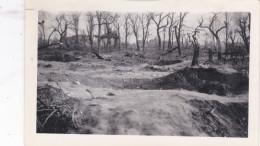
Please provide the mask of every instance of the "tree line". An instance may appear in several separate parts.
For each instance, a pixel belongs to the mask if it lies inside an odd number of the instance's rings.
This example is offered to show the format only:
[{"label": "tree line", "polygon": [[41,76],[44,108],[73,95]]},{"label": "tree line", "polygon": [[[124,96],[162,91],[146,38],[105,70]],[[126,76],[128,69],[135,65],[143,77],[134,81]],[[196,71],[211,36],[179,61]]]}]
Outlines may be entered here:
[{"label": "tree line", "polygon": [[[51,20],[51,25],[46,26],[45,20],[47,19],[47,13],[42,11],[39,15],[39,39],[42,40],[38,48],[46,48],[57,44],[61,50],[66,46],[69,45],[67,40],[69,31],[75,38],[75,48],[80,47],[80,39],[82,39],[84,43],[89,45],[91,51],[100,54],[102,42],[106,50],[111,51],[116,48],[120,50],[122,49],[122,44],[124,44],[124,49],[128,50],[129,44],[129,37],[133,36],[135,39],[136,50],[141,50],[145,51],[147,50],[146,46],[153,32],[156,32],[157,48],[159,50],[168,50],[168,53],[178,50],[178,55],[182,56],[182,49],[184,45],[183,39],[187,37],[186,42],[192,46],[194,51],[192,64],[196,65],[198,54],[199,56],[200,43],[198,40],[198,34],[203,31],[208,33],[212,36],[214,44],[214,48],[209,47],[208,50],[209,61],[212,61],[212,56],[215,48],[217,51],[217,57],[219,61],[223,58],[222,54],[221,37],[220,33],[225,30],[226,34],[221,36],[225,38],[225,55],[233,51],[238,43],[234,41],[240,37],[242,39],[245,50],[249,53],[250,39],[250,13],[235,18],[235,25],[230,26],[231,22],[228,18],[228,12],[225,16],[225,20],[220,19],[220,15],[223,15],[224,13],[210,13],[210,17],[206,19],[202,17],[198,20],[197,26],[191,28],[185,24],[186,17],[189,13],[180,12],[178,13],[157,13],[153,12],[139,13],[118,13],[103,11],[97,11],[93,12],[80,13],[78,12],[64,13],[60,13],[56,15]],[[51,41],[55,33],[58,37],[58,42]],[[81,29],[80,23],[84,24],[85,29]],[[48,37],[45,29],[49,29]]]}]

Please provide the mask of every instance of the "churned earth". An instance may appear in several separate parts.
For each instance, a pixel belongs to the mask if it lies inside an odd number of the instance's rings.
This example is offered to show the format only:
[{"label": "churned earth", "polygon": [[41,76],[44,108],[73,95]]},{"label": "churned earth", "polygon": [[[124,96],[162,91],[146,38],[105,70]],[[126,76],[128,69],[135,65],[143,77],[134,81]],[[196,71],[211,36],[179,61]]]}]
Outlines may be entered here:
[{"label": "churned earth", "polygon": [[[183,136],[248,137],[248,76],[247,72],[242,72],[235,69],[229,64],[214,66],[206,64],[202,64],[197,67],[190,67],[191,62],[188,59],[178,58],[174,60],[149,60],[147,56],[141,57],[136,55],[131,57],[125,56],[123,52],[106,55],[108,59],[101,60],[96,58],[86,57],[80,57],[80,60],[66,61],[58,61],[38,60],[38,91],[37,98],[46,103],[44,104],[57,104],[66,99],[66,107],[54,112],[43,112],[39,110],[36,114],[41,127],[37,128],[37,132],[44,133],[66,133],[89,134],[106,134],[129,135],[160,135]],[[60,118],[60,114],[67,113],[67,116]],[[68,111],[67,106],[71,108]]]}]

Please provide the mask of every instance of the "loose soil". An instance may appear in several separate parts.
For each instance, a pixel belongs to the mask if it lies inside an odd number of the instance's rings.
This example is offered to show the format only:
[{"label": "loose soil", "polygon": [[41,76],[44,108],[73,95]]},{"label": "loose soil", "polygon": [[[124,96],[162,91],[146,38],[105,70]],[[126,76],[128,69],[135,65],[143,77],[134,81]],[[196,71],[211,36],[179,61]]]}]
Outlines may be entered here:
[{"label": "loose soil", "polygon": [[[104,60],[94,58],[90,55],[85,55],[69,52],[73,56],[81,60],[62,61],[43,58],[46,53],[40,52],[38,64],[38,83],[37,98],[41,100],[43,104],[39,101],[37,107],[37,132],[42,133],[67,133],[90,134],[141,135],[199,136],[240,137],[247,137],[248,128],[248,71],[244,71],[238,70],[229,64],[211,65],[206,65],[200,64],[200,67],[189,67],[191,63],[189,58],[180,58],[168,55],[163,59],[158,60],[153,58],[158,58],[156,53],[128,53],[123,51],[119,51],[103,55]],[[53,110],[40,111],[44,109],[54,109],[58,110],[52,114]],[[169,58],[178,58],[173,60]]]},{"label": "loose soil", "polygon": [[146,80],[143,84],[139,83],[143,81],[135,81],[134,84],[136,85],[127,85],[124,87],[129,87],[138,86],[138,84],[143,85],[138,87],[141,89],[155,89],[153,90],[159,89],[163,90],[176,89],[183,89],[201,92],[201,93],[214,94],[224,96],[228,94],[242,94],[248,92],[248,78],[245,74],[241,73],[231,73],[233,74],[223,73],[219,72],[217,69],[213,68],[190,68],[188,67],[183,69],[165,76],[151,80]]}]

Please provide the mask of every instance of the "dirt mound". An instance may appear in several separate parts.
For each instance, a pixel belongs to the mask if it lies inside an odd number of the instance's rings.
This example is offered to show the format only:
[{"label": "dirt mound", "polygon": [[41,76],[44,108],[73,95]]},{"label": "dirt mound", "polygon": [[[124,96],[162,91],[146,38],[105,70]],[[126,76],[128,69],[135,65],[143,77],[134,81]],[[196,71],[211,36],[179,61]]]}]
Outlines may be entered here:
[{"label": "dirt mound", "polygon": [[230,103],[224,104],[214,100],[210,101],[193,99],[194,100],[189,100],[185,102],[187,103],[198,109],[198,111],[195,111],[191,113],[191,117],[194,121],[193,122],[193,127],[197,129],[201,132],[205,133],[210,136],[242,137],[247,137],[248,135],[248,103]]},{"label": "dirt mound", "polygon": [[56,53],[45,54],[43,55],[38,55],[39,59],[38,57],[39,60],[50,61],[65,62],[70,62],[77,61],[81,59],[82,58],[77,55],[75,55],[68,53],[63,54],[63,53],[56,52]]},{"label": "dirt mound", "polygon": [[182,63],[182,60],[161,60],[157,62],[153,65],[157,65],[161,66],[166,65],[170,65],[180,63]]},{"label": "dirt mound", "polygon": [[142,70],[149,71],[157,71],[164,72],[169,71],[169,68],[166,68],[162,67],[164,68],[154,66],[152,65],[148,65],[144,67],[143,66]]},{"label": "dirt mound", "polygon": [[130,66],[142,63],[146,63],[147,61],[147,60],[143,54],[138,52],[124,51],[120,51],[116,52],[113,52],[106,55],[110,55],[111,58],[110,58],[113,64],[113,65],[118,66]]},{"label": "dirt mound", "polygon": [[125,57],[138,57],[144,59],[145,59],[144,55],[140,53],[128,52],[126,52],[125,55]]},{"label": "dirt mound", "polygon": [[157,88],[164,89],[173,89],[180,88],[184,89],[197,91],[203,93],[211,94],[215,94],[223,96],[229,93],[236,94],[248,93],[249,80],[247,76],[241,73],[237,73],[229,74],[219,72],[217,69],[211,68],[184,68],[184,69],[177,72],[161,78],[158,78],[156,83]]},{"label": "dirt mound", "polygon": [[162,90],[179,89],[184,89],[193,91],[197,91],[201,93],[214,94],[224,96],[228,94],[232,94],[236,95],[246,93],[248,93],[249,85],[249,80],[247,74],[239,73],[231,73],[233,74],[219,72],[216,68],[189,68],[187,67],[183,69],[176,72],[163,77],[152,79],[134,79],[130,82],[124,83],[123,87],[129,89],[137,89],[135,88],[142,89],[156,90],[160,89]]},{"label": "dirt mound", "polygon": [[61,90],[53,87],[49,85],[44,85],[46,86],[41,86],[37,87],[37,132],[40,133],[65,133],[69,131],[70,129],[74,129],[76,128],[74,123],[73,120],[74,109],[75,105],[80,103],[81,102],[77,99],[66,96]]}]

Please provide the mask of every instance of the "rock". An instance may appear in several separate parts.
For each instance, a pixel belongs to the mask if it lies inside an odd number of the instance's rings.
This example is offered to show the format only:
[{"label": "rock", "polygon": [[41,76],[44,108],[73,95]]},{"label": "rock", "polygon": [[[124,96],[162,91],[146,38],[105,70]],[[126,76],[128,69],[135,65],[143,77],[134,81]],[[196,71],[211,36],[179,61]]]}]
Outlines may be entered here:
[{"label": "rock", "polygon": [[80,82],[78,81],[73,81],[73,85],[74,84],[80,85]]},{"label": "rock", "polygon": [[106,95],[110,96],[114,96],[115,94],[110,92]]},{"label": "rock", "polygon": [[43,66],[46,68],[51,68],[53,66],[50,64],[48,64]]}]

